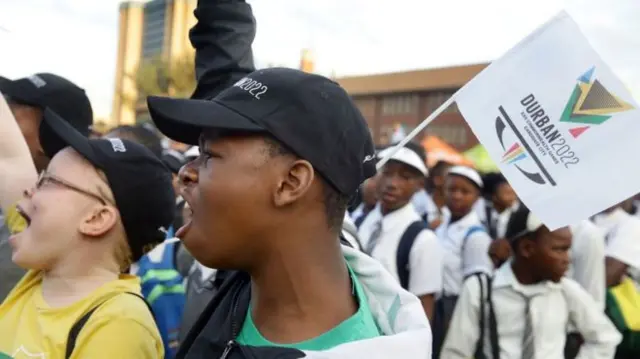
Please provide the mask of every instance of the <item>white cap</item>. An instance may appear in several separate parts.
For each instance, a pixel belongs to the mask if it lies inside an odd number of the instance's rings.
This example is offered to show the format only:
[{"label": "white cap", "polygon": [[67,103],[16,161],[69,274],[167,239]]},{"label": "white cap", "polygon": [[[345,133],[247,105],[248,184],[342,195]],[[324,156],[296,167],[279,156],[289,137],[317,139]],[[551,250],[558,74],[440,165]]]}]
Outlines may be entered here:
[{"label": "white cap", "polygon": [[[390,161],[391,160],[403,163],[417,170],[425,176],[429,175],[426,165],[422,160],[418,154],[411,150],[405,147],[402,147],[390,157]],[[378,157],[379,159],[386,157],[396,147],[390,147],[379,152]]]},{"label": "white cap", "polygon": [[539,220],[537,216],[536,216],[531,212],[529,212],[527,219],[526,226],[526,230],[530,233],[537,231],[539,228],[543,226],[543,223]]},{"label": "white cap", "polygon": [[466,178],[475,184],[482,189],[483,187],[483,182],[478,172],[471,168],[466,166],[454,166],[449,169],[448,174],[458,175]]},{"label": "white cap", "polygon": [[199,148],[198,146],[194,146],[185,151],[184,156],[188,159],[195,158],[193,157],[198,157],[200,154]]}]

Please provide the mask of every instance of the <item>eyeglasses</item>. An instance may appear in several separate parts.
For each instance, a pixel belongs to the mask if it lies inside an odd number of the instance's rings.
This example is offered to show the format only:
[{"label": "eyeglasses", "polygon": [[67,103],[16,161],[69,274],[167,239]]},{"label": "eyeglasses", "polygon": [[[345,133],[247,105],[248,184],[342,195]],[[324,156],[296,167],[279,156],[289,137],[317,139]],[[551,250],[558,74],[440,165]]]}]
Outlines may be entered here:
[{"label": "eyeglasses", "polygon": [[66,188],[77,192],[93,198],[99,201],[102,205],[112,204],[111,201],[106,200],[102,196],[87,190],[81,188],[65,180],[44,171],[40,174],[36,184],[36,189],[40,189],[43,185],[47,183],[51,183],[62,186]]}]

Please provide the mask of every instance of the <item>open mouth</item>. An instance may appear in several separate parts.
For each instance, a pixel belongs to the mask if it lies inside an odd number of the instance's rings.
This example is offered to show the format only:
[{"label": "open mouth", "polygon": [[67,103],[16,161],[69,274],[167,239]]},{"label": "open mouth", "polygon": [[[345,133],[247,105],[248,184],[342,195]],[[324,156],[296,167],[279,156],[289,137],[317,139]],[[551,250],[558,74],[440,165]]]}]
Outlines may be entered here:
[{"label": "open mouth", "polygon": [[31,223],[31,218],[20,206],[16,206],[16,210],[19,215],[26,221],[28,227]]}]

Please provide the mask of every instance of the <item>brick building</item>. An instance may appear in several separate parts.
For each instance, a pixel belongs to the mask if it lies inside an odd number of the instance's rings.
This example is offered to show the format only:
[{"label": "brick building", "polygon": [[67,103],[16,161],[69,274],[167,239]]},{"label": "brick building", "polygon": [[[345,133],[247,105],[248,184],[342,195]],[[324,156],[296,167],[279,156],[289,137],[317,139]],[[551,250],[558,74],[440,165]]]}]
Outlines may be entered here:
[{"label": "brick building", "polygon": [[[367,120],[373,137],[377,144],[386,144],[396,124],[402,124],[410,131],[450,97],[457,90],[487,66],[487,63],[443,68],[351,77],[338,78],[337,80],[352,96],[357,105]],[[417,138],[421,138],[426,134],[436,135],[462,151],[469,149],[478,143],[475,137],[454,104],[431,123]]]}]

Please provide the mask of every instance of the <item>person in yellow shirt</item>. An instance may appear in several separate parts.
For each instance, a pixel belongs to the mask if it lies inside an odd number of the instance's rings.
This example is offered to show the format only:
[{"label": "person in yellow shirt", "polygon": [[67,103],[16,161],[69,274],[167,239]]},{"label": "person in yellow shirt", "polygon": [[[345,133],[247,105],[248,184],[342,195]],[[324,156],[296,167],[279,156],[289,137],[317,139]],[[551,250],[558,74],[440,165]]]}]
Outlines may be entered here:
[{"label": "person in yellow shirt", "polygon": [[[144,146],[122,139],[88,139],[50,110],[45,110],[40,128],[40,141],[45,154],[52,159],[47,169],[41,173],[32,189],[23,192],[22,198],[13,206],[7,205],[18,185],[9,179],[12,170],[4,171],[0,184],[0,202],[6,215],[6,222],[14,234],[8,239],[13,251],[12,261],[29,271],[0,306],[0,358],[45,358],[49,359],[108,358],[164,358],[163,345],[151,312],[140,294],[139,278],[125,274],[130,264],[163,239],[174,214],[174,197],[170,171]],[[14,141],[11,114],[0,96],[0,129]],[[24,158],[16,155],[13,159],[22,158],[22,165],[16,164],[16,177],[21,179],[23,187],[29,187],[27,179],[35,177],[35,169],[29,160],[32,173],[25,169]],[[0,147],[0,170],[10,163],[7,153]],[[16,146],[24,150],[27,146],[22,139]]]}]

